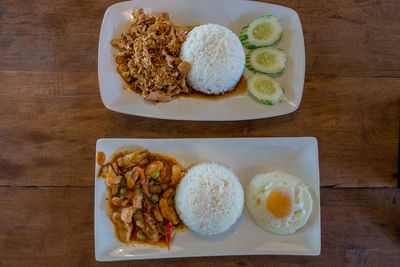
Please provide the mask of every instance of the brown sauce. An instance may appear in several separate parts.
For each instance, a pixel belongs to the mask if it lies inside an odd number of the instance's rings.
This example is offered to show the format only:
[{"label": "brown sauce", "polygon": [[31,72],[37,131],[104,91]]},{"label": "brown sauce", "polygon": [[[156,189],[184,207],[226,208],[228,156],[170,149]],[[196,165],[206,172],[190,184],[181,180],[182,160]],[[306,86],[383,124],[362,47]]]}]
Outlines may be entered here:
[{"label": "brown sauce", "polygon": [[243,74],[241,78],[235,87],[234,90],[228,92],[224,94],[218,95],[209,95],[199,92],[192,92],[188,94],[182,94],[177,97],[180,97],[191,98],[195,99],[208,100],[216,101],[227,98],[237,96],[244,95],[247,89],[247,80]]},{"label": "brown sauce", "polygon": [[97,164],[101,166],[104,165],[106,158],[106,156],[104,152],[100,151],[98,151],[96,155],[96,158]]},{"label": "brown sauce", "polygon": [[[181,94],[174,96],[177,98],[181,97],[188,98],[212,101],[216,101],[227,98],[237,96],[243,95],[246,93],[247,89],[247,81],[246,76],[242,75],[239,81],[236,85],[234,89],[226,93],[218,95],[209,95],[204,93],[198,92],[192,89],[190,93],[188,94]],[[133,88],[130,84],[126,84],[125,90],[141,95],[141,90]],[[176,28],[186,28],[187,30],[186,34],[199,25],[190,25],[188,26],[173,26]]]},{"label": "brown sauce", "polygon": [[[130,241],[131,244],[145,245],[148,246],[164,248],[168,247],[166,243],[162,241],[157,242],[153,243],[132,239]],[[182,225],[182,226],[174,230],[177,232],[181,232],[185,231],[187,227],[184,225]],[[114,230],[116,228],[115,224],[114,226]],[[118,233],[116,231],[116,229],[114,233]],[[115,234],[115,235],[117,238],[119,237]],[[172,244],[174,240],[172,240],[171,243]],[[175,238],[175,235],[174,236]]]},{"label": "brown sauce", "polygon": [[[201,100],[216,101],[231,97],[239,96],[245,94],[247,90],[247,80],[244,75],[243,75],[237,84],[234,89],[224,94],[218,95],[209,95],[199,92],[193,91],[192,89],[192,92],[188,94],[181,94],[176,96],[177,98],[181,97],[186,98],[199,99]],[[141,93],[135,91],[131,86],[127,85],[125,89],[131,92],[139,94]]]}]

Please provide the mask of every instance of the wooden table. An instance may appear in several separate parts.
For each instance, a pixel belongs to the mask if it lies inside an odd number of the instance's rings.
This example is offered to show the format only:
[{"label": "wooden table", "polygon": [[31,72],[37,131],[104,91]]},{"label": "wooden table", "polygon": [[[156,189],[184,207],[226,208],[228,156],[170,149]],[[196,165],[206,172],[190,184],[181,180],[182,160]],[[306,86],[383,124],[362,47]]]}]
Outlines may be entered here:
[{"label": "wooden table", "polygon": [[43,0],[1,0],[0,5],[0,231],[0,266],[15,265],[102,265],[94,259],[94,185],[93,181],[96,139],[106,137],[155,138],[210,137],[262,137],[315,136],[319,143],[321,187],[322,251],[319,257],[269,256],[248,256],[214,257],[127,262],[112,265],[138,264],[142,266],[169,265],[223,266],[265,264],[354,265],[397,265],[400,261],[400,191],[397,187],[400,98],[400,1],[347,1],[343,0],[327,1],[269,1],[293,8],[300,14],[305,37],[307,69],[303,99],[299,109],[291,114],[275,118],[237,122],[202,122],[157,120],[120,114],[105,109],[100,99],[97,76],[97,50],[100,25],[106,8],[117,1]]}]

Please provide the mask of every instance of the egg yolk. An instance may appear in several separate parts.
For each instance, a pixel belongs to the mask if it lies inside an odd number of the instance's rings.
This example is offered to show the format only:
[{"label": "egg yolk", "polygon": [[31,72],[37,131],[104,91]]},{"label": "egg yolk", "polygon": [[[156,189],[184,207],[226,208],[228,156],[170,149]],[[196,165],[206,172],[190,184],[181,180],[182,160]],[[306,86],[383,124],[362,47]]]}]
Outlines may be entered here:
[{"label": "egg yolk", "polygon": [[292,209],[292,201],[290,195],[285,192],[279,191],[272,191],[269,195],[266,202],[266,207],[269,212],[273,214],[276,218],[281,219],[285,218],[285,217],[289,216],[290,213]]}]

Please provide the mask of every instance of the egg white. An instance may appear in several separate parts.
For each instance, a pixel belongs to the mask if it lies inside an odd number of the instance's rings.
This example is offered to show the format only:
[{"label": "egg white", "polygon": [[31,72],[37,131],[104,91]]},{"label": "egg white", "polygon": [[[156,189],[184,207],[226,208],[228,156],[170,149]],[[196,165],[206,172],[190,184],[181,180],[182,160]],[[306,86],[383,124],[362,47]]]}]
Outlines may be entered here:
[{"label": "egg white", "polygon": [[[309,186],[296,177],[278,171],[269,173],[256,175],[251,181],[246,190],[246,205],[251,215],[257,224],[262,228],[273,233],[280,234],[292,234],[305,225],[311,215],[313,202]],[[290,214],[286,217],[282,219],[277,218],[267,210],[266,205],[267,199],[270,193],[277,190],[289,194],[292,200],[292,208]]]}]

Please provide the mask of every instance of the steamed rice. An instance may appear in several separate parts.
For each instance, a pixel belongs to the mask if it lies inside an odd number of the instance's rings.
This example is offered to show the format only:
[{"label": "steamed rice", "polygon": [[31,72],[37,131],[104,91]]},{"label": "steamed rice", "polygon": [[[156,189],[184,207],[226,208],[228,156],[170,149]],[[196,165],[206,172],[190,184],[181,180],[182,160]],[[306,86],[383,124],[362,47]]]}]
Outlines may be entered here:
[{"label": "steamed rice", "polygon": [[185,42],[181,46],[181,57],[182,60],[191,64],[191,69],[188,74],[187,79],[188,84],[194,89],[206,94],[222,94],[233,89],[239,81],[244,70],[245,64],[245,57],[244,50],[238,37],[230,30],[223,26],[215,24],[209,24],[196,27],[190,31]]},{"label": "steamed rice", "polygon": [[202,163],[191,168],[181,181],[178,187],[175,200],[177,212],[185,225],[196,232],[206,235],[218,234],[227,230],[235,223],[242,213],[244,202],[244,193],[241,185],[236,175],[229,169],[221,165],[213,163]]}]

